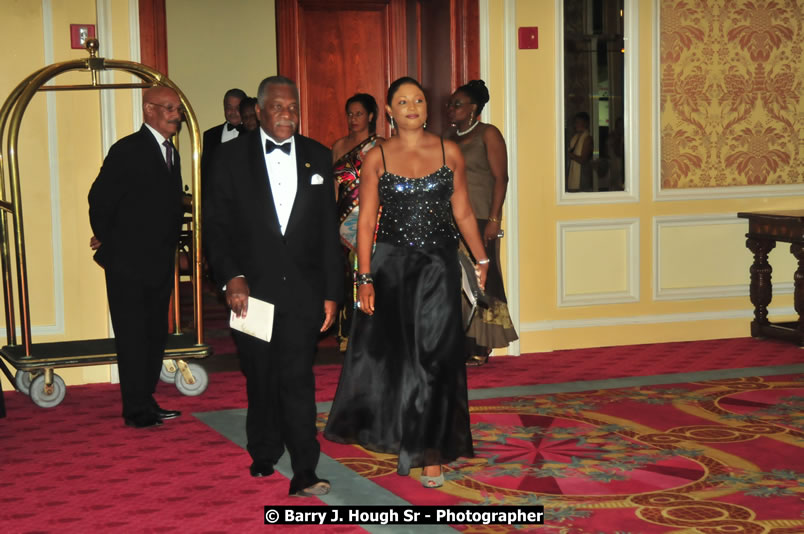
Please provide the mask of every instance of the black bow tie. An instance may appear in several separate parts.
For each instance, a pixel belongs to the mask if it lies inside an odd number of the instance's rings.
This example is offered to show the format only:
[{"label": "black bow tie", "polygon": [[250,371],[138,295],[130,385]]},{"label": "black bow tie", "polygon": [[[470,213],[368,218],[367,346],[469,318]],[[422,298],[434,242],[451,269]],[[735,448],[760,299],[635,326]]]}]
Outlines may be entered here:
[{"label": "black bow tie", "polygon": [[285,154],[290,155],[291,149],[291,143],[289,142],[277,145],[277,144],[266,138],[265,150],[268,155],[276,149],[282,150]]},{"label": "black bow tie", "polygon": [[237,127],[233,125],[232,124],[227,122],[226,125],[227,132],[228,131],[230,131],[236,129]]}]

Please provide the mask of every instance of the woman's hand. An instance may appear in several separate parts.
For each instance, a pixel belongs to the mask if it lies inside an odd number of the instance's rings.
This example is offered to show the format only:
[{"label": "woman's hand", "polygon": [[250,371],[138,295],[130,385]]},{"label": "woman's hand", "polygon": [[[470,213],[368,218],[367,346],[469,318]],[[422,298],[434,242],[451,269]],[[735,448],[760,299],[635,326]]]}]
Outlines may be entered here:
[{"label": "woman's hand", "polygon": [[357,306],[359,310],[368,315],[374,315],[374,304],[375,294],[373,284],[367,283],[368,284],[363,284],[358,287],[357,297],[358,299]]},{"label": "woman's hand", "polygon": [[488,220],[484,232],[484,241],[486,244],[499,238],[499,234],[501,223],[490,220]]},{"label": "woman's hand", "polygon": [[485,290],[485,285],[487,277],[489,267],[489,263],[482,264],[475,264],[475,272],[478,282],[479,287],[483,290]]}]

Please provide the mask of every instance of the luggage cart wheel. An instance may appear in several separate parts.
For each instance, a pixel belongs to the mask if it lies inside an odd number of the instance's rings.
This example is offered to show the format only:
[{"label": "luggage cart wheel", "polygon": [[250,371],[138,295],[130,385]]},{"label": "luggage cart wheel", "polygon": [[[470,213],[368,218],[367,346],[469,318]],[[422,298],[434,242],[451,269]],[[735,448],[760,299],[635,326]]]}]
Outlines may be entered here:
[{"label": "luggage cart wheel", "polygon": [[175,374],[175,384],[178,390],[183,394],[189,396],[197,396],[202,394],[206,389],[208,385],[208,375],[204,368],[195,363],[186,363],[180,360],[177,361],[179,369]]},{"label": "luggage cart wheel", "polygon": [[45,381],[46,377],[45,374],[40,375],[33,379],[30,385],[30,398],[35,404],[43,408],[51,408],[56,406],[62,402],[66,394],[66,386],[62,378],[54,372],[51,386],[47,387]]},{"label": "luggage cart wheel", "polygon": [[24,394],[29,395],[30,388],[33,377],[31,372],[25,371],[21,371],[17,370],[15,374],[15,384],[18,390]]},{"label": "luggage cart wheel", "polygon": [[176,362],[173,360],[164,360],[161,368],[160,375],[160,380],[164,382],[172,384],[175,383],[175,377],[177,370]]}]

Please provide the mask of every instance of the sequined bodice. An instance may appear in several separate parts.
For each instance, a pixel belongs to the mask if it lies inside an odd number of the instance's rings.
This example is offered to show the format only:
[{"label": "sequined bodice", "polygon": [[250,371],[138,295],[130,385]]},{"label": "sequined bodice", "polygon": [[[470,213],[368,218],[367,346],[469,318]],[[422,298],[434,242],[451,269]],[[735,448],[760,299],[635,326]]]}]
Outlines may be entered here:
[{"label": "sequined bodice", "polygon": [[452,246],[457,243],[458,233],[454,224],[450,200],[453,192],[453,171],[444,164],[439,170],[425,177],[413,179],[386,172],[380,177],[379,188],[379,197],[382,209],[377,237],[377,242],[401,246],[421,248]]}]

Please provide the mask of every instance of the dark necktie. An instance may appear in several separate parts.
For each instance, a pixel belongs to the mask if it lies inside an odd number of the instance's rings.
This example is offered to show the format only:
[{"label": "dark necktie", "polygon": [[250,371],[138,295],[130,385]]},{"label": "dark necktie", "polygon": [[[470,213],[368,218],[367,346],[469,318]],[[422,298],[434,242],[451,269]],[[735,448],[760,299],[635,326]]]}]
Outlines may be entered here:
[{"label": "dark necktie", "polygon": [[235,129],[237,127],[233,125],[232,124],[227,122],[226,125],[227,132]]},{"label": "dark necktie", "polygon": [[171,143],[167,139],[162,143],[164,147],[165,145],[166,151],[165,159],[167,166],[168,170],[172,172],[173,160],[173,148]]},{"label": "dark necktie", "polygon": [[277,145],[277,144],[266,138],[265,150],[268,155],[276,149],[282,150],[285,154],[290,155],[291,147],[291,143],[289,142]]}]

